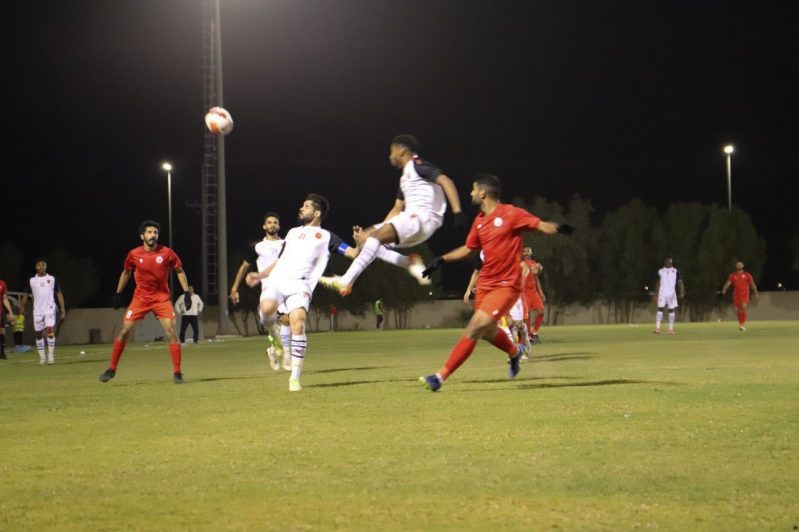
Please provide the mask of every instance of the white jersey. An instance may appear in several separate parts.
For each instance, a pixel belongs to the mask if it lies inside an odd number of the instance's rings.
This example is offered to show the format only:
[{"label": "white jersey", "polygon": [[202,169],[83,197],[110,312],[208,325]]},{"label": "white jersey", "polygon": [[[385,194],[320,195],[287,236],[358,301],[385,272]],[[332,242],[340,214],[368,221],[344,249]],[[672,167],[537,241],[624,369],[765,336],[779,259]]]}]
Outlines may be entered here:
[{"label": "white jersey", "polygon": [[30,285],[33,298],[33,314],[41,316],[48,315],[55,315],[57,312],[57,307],[55,299],[55,294],[59,289],[55,277],[49,274],[42,276],[35,276],[30,279]]},{"label": "white jersey", "polygon": [[423,212],[438,218],[442,222],[447,206],[445,194],[441,186],[436,183],[436,179],[442,172],[431,164],[415,156],[405,165],[400,181],[397,198],[405,202],[404,210],[410,212]]},{"label": "white jersey", "polygon": [[659,288],[659,296],[664,297],[669,297],[676,294],[676,285],[680,278],[679,271],[673,267],[664,267],[657,271],[660,279]]},{"label": "white jersey", "polygon": [[306,225],[293,228],[286,235],[282,252],[270,274],[267,278],[269,283],[279,283],[283,281],[305,281],[308,288],[312,292],[325,269],[331,253],[336,251],[343,241],[336,235],[318,226]]},{"label": "white jersey", "polygon": [[[251,263],[255,263],[258,271],[262,272],[274,263],[279,257],[284,245],[284,240],[280,239],[274,240],[269,240],[265,238],[253,247],[251,255],[247,260]],[[266,287],[266,279],[262,279],[262,288]]]}]

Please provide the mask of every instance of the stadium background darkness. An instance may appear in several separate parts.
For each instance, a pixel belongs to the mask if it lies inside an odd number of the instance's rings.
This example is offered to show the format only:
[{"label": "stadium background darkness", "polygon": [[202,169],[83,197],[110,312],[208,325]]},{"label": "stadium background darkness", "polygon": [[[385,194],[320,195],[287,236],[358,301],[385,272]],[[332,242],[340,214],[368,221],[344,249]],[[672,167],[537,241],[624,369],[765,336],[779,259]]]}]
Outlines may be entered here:
[{"label": "stadium background darkness", "polygon": [[[564,204],[576,193],[593,201],[597,218],[636,197],[660,207],[679,201],[726,204],[726,180],[722,145],[734,142],[733,202],[751,214],[767,245],[768,263],[759,284],[764,291],[783,281],[790,289],[799,286],[788,242],[799,230],[794,214],[797,195],[795,132],[797,82],[795,11],[777,2],[621,2],[612,5],[586,1],[542,2],[394,1],[222,0],[225,103],[237,123],[227,142],[229,248],[232,253],[259,235],[263,212],[278,211],[285,235],[306,192],[319,192],[332,202],[326,226],[348,238],[350,225],[379,222],[392,205],[398,174],[387,162],[388,142],[396,133],[411,132],[421,141],[421,154],[455,179],[467,211],[471,177],[484,170],[502,177],[505,198],[541,195]],[[136,228],[145,217],[159,220],[167,232],[166,180],[159,164],[172,161],[175,246],[194,285],[200,283],[200,216],[187,202],[198,202],[203,128],[201,7],[197,0],[112,0],[105,2],[14,1],[3,36],[3,102],[11,113],[3,129],[2,214],[1,242],[13,241],[29,262],[59,245],[75,255],[93,256],[102,278],[99,292],[88,304],[107,305],[126,252],[138,243]],[[443,252],[460,242],[449,224],[431,241],[435,252]],[[461,291],[469,273],[466,267],[448,272],[446,288]]]}]

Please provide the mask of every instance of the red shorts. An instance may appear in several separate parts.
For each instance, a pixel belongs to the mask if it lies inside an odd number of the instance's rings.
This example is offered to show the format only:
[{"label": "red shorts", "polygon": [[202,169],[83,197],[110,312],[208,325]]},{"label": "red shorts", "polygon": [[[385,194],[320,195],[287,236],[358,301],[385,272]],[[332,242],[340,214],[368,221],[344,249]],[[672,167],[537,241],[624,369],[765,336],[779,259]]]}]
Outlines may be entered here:
[{"label": "red shorts", "polygon": [[739,307],[743,304],[747,304],[748,305],[750,301],[748,293],[747,295],[738,297],[734,295],[733,301],[734,301],[734,306]]},{"label": "red shorts", "polygon": [[475,311],[482,310],[493,319],[497,321],[509,313],[521,294],[519,289],[510,287],[500,287],[487,290],[478,290],[475,296],[474,307]]},{"label": "red shorts", "polygon": [[525,300],[528,310],[534,310],[537,312],[543,312],[544,308],[544,304],[540,296],[537,292],[525,293]]},{"label": "red shorts", "polygon": [[174,309],[169,301],[150,303],[139,301],[134,298],[125,315],[125,320],[138,321],[144,319],[147,313],[152,311],[158,319],[175,319]]}]

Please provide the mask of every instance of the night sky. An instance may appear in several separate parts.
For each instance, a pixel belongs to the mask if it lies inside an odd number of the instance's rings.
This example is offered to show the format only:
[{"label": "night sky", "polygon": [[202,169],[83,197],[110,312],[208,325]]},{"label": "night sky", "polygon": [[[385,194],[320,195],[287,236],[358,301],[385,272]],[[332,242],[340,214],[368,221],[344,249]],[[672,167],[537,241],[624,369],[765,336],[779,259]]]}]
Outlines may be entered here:
[{"label": "night sky", "polygon": [[[226,138],[230,253],[261,236],[261,215],[270,209],[282,214],[285,234],[306,192],[318,192],[330,198],[332,209],[326,225],[347,238],[350,225],[379,222],[392,205],[399,173],[388,165],[388,141],[397,133],[413,133],[421,142],[420,153],[455,180],[466,206],[473,175],[487,170],[503,178],[505,197],[541,195],[565,204],[574,193],[593,200],[598,222],[605,213],[637,197],[654,206],[680,201],[727,204],[723,144],[734,142],[733,202],[750,213],[767,243],[768,262],[760,286],[767,290],[780,281],[799,288],[787,241],[799,232],[794,206],[798,195],[795,148],[799,69],[795,19],[782,2],[672,2],[368,0],[222,0],[224,103],[235,118],[235,131]],[[193,283],[200,285],[200,218],[198,209],[203,136],[202,59],[202,8],[199,0],[30,1],[12,8],[3,33],[2,92],[11,120],[5,123],[0,242],[13,241],[29,260],[58,246],[95,259],[103,282],[95,304],[107,304],[127,251],[138,244],[137,225],[149,216],[161,221],[166,242],[167,192],[161,161],[172,161],[175,246]],[[431,244],[439,254],[460,242],[448,222]]]}]

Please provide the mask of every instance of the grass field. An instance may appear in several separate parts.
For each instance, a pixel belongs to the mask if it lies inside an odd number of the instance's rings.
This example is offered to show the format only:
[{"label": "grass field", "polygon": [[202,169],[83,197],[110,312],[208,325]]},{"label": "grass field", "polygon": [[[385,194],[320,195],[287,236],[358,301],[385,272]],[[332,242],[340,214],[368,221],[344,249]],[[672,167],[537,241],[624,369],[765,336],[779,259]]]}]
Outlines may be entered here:
[{"label": "grass field", "polygon": [[416,379],[439,368],[459,334],[456,330],[391,331],[310,335],[301,394],[287,392],[288,373],[274,373],[265,362],[262,338],[210,342],[184,349],[185,385],[172,385],[169,355],[165,345],[132,345],[123,356],[116,379],[104,385],[96,380],[108,362],[108,346],[60,347],[56,366],[37,367],[32,354],[11,354],[0,366],[0,530],[168,530],[477,529],[540,530],[545,529],[792,530],[799,522],[799,326],[789,322],[754,322],[745,334],[731,324],[679,324],[677,337],[654,337],[648,327],[608,326],[550,328],[517,379],[508,381],[503,355],[484,343],[437,394],[424,390]]}]

